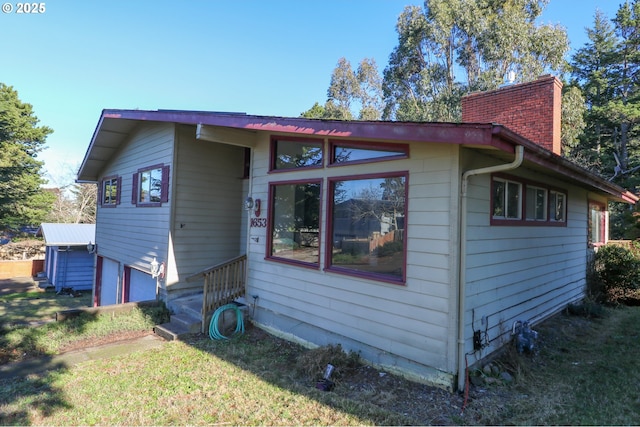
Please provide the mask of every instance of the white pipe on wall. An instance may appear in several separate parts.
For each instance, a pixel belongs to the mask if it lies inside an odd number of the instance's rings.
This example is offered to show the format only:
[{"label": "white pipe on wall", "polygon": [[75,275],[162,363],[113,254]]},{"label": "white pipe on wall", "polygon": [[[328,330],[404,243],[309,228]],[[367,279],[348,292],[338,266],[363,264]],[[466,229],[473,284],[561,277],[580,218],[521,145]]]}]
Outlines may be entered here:
[{"label": "white pipe on wall", "polygon": [[469,170],[463,173],[462,178],[460,199],[460,211],[459,220],[460,240],[458,286],[458,390],[464,389],[465,385],[466,362],[465,361],[465,302],[466,286],[466,251],[467,207],[467,199],[468,181],[471,176],[498,172],[516,169],[522,164],[524,157],[524,147],[520,145],[515,147],[515,159],[510,163]]}]

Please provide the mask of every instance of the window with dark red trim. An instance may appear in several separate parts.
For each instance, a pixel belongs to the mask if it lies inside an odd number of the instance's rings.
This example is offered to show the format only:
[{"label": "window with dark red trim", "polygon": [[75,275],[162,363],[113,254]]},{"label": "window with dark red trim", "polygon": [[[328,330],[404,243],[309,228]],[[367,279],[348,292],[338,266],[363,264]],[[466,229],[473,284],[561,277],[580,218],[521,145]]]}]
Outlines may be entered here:
[{"label": "window with dark red trim", "polygon": [[324,141],[317,139],[296,139],[285,137],[272,137],[271,145],[270,171],[289,171],[293,169],[308,168],[321,168],[323,165],[323,151]]},{"label": "window with dark red trim", "polygon": [[491,201],[491,225],[519,225],[532,226],[539,225],[566,226],[567,220],[566,216],[567,210],[567,195],[566,191],[550,187],[543,184],[501,174],[492,175]]},{"label": "window with dark red trim", "polygon": [[114,207],[120,204],[120,199],[122,183],[122,178],[118,176],[110,176],[102,179],[98,188],[98,199],[100,202],[101,207]]},{"label": "window with dark red trim", "polygon": [[269,191],[270,208],[269,215],[270,232],[268,236],[268,258],[319,268],[320,228],[320,220],[321,212],[320,208],[321,186],[321,180],[299,181],[279,182],[270,184]]},{"label": "window with dark red trim", "polygon": [[[324,233],[324,267],[328,271],[402,285],[406,280],[406,251],[405,228],[407,212],[408,171],[396,171],[384,173],[365,174],[310,180],[294,180],[269,183],[269,211],[267,223],[267,259],[316,269],[320,267],[320,248],[321,240],[320,225],[324,219],[329,229]],[[396,144],[342,141],[337,140],[329,141],[330,159],[327,165],[324,161],[325,140],[310,138],[297,138],[274,136],[271,140],[269,172],[294,172],[299,169],[333,167],[398,159],[409,157],[409,146],[405,144]],[[329,184],[326,218],[322,218],[321,202],[322,186],[326,179]]]},{"label": "window with dark red trim", "polygon": [[132,204],[139,206],[160,206],[164,203],[168,202],[169,182],[169,166],[161,164],[139,169],[133,176],[132,181]]},{"label": "window with dark red trim", "polygon": [[566,222],[566,212],[567,206],[566,202],[567,198],[566,194],[558,191],[550,190],[550,221],[555,222]]},{"label": "window with dark red trim", "polygon": [[409,146],[406,144],[391,144],[367,142],[359,142],[330,140],[329,144],[331,156],[330,157],[330,164],[334,166],[341,165],[363,163],[391,160],[404,159],[409,157]]},{"label": "window with dark red trim", "polygon": [[403,283],[406,278],[406,249],[405,228],[407,213],[408,172],[396,172],[355,176],[329,178],[328,203],[328,230],[326,268],[332,271],[390,282]]},{"label": "window with dark red trim", "polygon": [[589,201],[588,235],[588,242],[590,246],[600,246],[606,244],[608,223],[608,212],[605,204],[593,201]]}]

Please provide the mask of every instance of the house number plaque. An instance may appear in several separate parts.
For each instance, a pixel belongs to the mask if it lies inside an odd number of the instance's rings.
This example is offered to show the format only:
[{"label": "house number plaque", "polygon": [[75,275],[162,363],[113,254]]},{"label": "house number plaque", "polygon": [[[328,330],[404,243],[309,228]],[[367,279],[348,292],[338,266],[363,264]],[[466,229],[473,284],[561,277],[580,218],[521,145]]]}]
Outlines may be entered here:
[{"label": "house number plaque", "polygon": [[267,222],[266,218],[251,218],[250,222],[250,226],[253,228],[266,228],[267,224]]}]

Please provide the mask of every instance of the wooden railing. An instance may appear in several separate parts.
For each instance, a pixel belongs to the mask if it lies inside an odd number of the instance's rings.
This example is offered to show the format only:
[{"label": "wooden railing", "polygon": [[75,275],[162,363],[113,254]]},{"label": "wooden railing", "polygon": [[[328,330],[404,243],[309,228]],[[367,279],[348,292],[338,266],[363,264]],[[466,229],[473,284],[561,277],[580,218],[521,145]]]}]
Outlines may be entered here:
[{"label": "wooden railing", "polygon": [[187,278],[187,281],[193,281],[200,277],[204,277],[204,289],[202,311],[202,333],[206,332],[206,325],[207,315],[213,312],[218,308],[231,302],[245,294],[246,274],[246,255],[242,255],[208,268]]}]

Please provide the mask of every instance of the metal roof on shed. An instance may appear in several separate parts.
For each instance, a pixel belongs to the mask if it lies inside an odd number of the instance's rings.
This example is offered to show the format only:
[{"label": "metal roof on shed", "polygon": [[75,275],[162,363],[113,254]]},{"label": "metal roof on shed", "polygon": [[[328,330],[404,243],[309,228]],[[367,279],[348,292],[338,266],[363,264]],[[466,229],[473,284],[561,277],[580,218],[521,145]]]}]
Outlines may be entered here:
[{"label": "metal roof on shed", "polygon": [[37,233],[38,236],[43,236],[45,241],[45,246],[83,246],[91,242],[95,243],[95,224],[80,224],[58,223],[42,223]]}]

